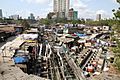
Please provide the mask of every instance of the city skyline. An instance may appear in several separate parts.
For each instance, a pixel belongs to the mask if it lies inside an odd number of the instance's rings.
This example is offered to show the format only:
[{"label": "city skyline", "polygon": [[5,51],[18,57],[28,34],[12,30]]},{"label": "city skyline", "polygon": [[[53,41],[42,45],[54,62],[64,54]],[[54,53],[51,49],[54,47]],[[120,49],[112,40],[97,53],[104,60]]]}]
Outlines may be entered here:
[{"label": "city skyline", "polygon": [[[2,8],[3,15],[4,17],[8,17],[8,16],[16,14],[21,16],[25,18],[27,18],[28,17],[30,13],[32,13],[36,16],[40,16],[40,18],[45,17],[46,17],[48,13],[53,11],[53,0],[14,0],[10,1],[6,0],[1,0],[0,7],[1,10]],[[112,9],[115,9],[120,5],[116,3],[118,2],[115,2],[115,0],[99,0],[101,1],[95,0],[70,0],[70,8],[74,8],[75,10],[79,12],[79,18],[90,18],[95,19],[97,13],[98,14],[102,14],[102,17],[105,18],[112,17]]]}]

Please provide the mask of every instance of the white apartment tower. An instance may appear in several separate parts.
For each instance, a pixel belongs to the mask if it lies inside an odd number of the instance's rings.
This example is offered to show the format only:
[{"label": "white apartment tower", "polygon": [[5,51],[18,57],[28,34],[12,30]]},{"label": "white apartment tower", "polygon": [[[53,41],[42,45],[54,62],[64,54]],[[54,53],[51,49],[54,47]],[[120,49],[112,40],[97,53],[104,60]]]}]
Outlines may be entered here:
[{"label": "white apartment tower", "polygon": [[69,10],[70,0],[54,0],[54,4],[53,8],[55,13],[60,17],[64,17],[68,18],[68,14]]},{"label": "white apartment tower", "polygon": [[98,21],[100,21],[102,17],[102,15],[101,14],[97,14],[96,19]]},{"label": "white apartment tower", "polygon": [[4,17],[2,15],[2,9],[0,9],[0,18]]}]

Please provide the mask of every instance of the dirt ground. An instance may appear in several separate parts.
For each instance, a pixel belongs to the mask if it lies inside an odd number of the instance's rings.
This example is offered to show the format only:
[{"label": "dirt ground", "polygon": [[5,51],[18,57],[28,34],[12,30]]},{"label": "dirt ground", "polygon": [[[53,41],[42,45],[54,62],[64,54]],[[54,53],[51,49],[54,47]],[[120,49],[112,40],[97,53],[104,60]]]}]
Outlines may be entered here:
[{"label": "dirt ground", "polygon": [[91,80],[120,80],[120,71],[112,64],[111,63],[110,68],[107,72],[103,72],[99,75],[98,76],[94,76]]},{"label": "dirt ground", "polygon": [[0,27],[0,30],[3,31],[14,31],[14,27],[6,26],[4,27]]},{"label": "dirt ground", "polygon": [[0,80],[48,80],[34,75],[29,75],[25,73],[19,68],[14,65],[9,63],[10,64],[6,63],[0,63]]}]

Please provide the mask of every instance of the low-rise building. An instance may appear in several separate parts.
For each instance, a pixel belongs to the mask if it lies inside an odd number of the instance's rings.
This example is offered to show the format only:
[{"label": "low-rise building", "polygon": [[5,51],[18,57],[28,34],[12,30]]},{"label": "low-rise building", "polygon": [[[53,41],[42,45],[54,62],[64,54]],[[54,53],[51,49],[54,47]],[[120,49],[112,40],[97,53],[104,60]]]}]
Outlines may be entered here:
[{"label": "low-rise building", "polygon": [[25,29],[21,26],[15,26],[14,29],[16,33],[22,33],[24,30]]}]

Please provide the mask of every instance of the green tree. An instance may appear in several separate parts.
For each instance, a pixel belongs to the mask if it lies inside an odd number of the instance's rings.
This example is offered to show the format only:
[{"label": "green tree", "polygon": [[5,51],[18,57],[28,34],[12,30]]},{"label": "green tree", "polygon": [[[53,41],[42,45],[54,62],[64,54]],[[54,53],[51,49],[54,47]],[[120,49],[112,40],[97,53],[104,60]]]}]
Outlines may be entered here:
[{"label": "green tree", "polygon": [[51,21],[52,20],[46,19],[41,19],[39,22],[40,25],[46,24],[44,25],[50,25]]},{"label": "green tree", "polygon": [[85,24],[85,19],[83,17],[81,20],[82,25],[83,24]]},{"label": "green tree", "polygon": [[119,3],[120,3],[120,0],[115,0]]},{"label": "green tree", "polygon": [[[114,26],[113,29],[117,31],[119,34],[120,32],[120,7],[117,9],[113,9],[112,11],[114,15],[113,19],[115,23],[114,22]],[[117,4],[120,4],[120,0],[115,0],[119,3]]]},{"label": "green tree", "polygon": [[30,27],[30,25],[26,19],[22,20],[20,23],[24,28],[25,29],[29,29]]},{"label": "green tree", "polygon": [[[116,11],[115,9],[112,10],[114,15],[113,20],[115,22],[113,28],[117,33],[118,34],[120,34],[120,9],[119,7]],[[117,46],[116,48],[113,48],[113,52],[115,53],[115,64],[120,71],[120,41],[117,39],[116,38]],[[119,4],[120,4],[120,0],[116,0]]]},{"label": "green tree", "polygon": [[88,21],[87,20],[86,25],[95,26],[108,26],[109,25],[109,21],[107,20],[101,20],[99,21]]},{"label": "green tree", "polygon": [[67,18],[56,18],[55,21],[55,23],[67,23]]}]

